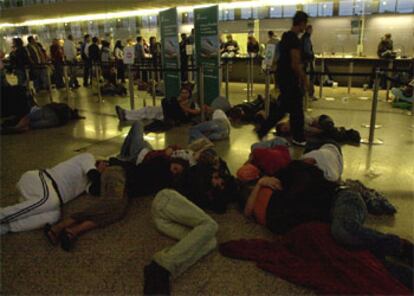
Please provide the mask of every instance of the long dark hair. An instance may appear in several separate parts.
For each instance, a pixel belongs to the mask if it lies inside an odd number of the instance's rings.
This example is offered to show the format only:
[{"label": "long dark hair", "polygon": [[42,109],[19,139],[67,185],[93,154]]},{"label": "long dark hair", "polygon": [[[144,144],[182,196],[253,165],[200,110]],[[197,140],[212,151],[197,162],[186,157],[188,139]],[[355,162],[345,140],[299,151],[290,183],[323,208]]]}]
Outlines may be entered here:
[{"label": "long dark hair", "polygon": [[122,50],[123,50],[124,46],[123,48],[122,41],[121,40],[117,40],[115,44],[114,49],[118,48]]}]

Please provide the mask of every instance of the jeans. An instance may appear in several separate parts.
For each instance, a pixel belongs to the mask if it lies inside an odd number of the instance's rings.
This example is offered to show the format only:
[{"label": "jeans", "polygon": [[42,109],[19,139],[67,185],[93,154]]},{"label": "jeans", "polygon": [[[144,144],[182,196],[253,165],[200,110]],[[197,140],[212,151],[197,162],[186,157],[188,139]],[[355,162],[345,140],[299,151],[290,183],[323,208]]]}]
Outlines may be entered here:
[{"label": "jeans", "polygon": [[86,86],[90,83],[88,82],[92,83],[92,62],[88,59],[86,60],[84,60],[84,66],[83,81],[83,85]]},{"label": "jeans", "polygon": [[267,134],[272,127],[285,116],[286,112],[290,114],[290,123],[293,139],[301,142],[305,140],[304,133],[304,123],[303,100],[303,91],[297,83],[293,82],[285,82],[279,83],[280,93],[281,93],[276,104],[273,105],[269,113],[269,116],[262,125],[258,131],[259,136],[263,136]]},{"label": "jeans", "polygon": [[24,87],[26,87],[27,81],[26,73],[24,69],[15,69],[15,74],[17,78],[17,85]]},{"label": "jeans", "polygon": [[331,232],[334,238],[338,243],[351,247],[368,249],[374,253],[378,258],[382,259],[386,256],[394,256],[399,254],[401,245],[400,238],[394,235],[381,233],[375,230],[364,227],[363,224],[367,215],[367,209],[365,203],[359,193],[348,189],[338,191],[333,207],[332,214]]},{"label": "jeans", "polygon": [[175,277],[181,274],[200,259],[217,247],[216,233],[218,228],[217,223],[201,209],[177,192],[170,189],[164,189],[157,194],[154,199],[152,205],[152,216],[157,229],[168,236],[173,238],[179,240],[174,246],[161,250],[154,255],[153,260],[166,269]]},{"label": "jeans", "polygon": [[47,76],[48,74],[48,72],[46,68],[42,66],[37,65],[34,69],[32,69],[33,80],[34,86],[37,91],[39,90],[46,89],[49,87],[49,81]]},{"label": "jeans", "polygon": [[76,70],[76,61],[69,61],[68,71],[69,81],[69,87],[75,87],[79,86],[79,83],[77,79]]},{"label": "jeans", "polygon": [[273,148],[273,147],[282,145],[283,146],[289,146],[288,142],[285,138],[279,137],[275,137],[274,139],[262,141],[256,143],[252,145],[251,146],[251,151],[252,153],[254,149],[259,148]]},{"label": "jeans", "polygon": [[28,116],[30,120],[30,127],[34,129],[40,129],[45,128],[54,127],[59,125],[59,119],[55,112],[52,110],[46,107],[41,107],[32,111]]},{"label": "jeans", "polygon": [[143,148],[147,148],[153,150],[150,144],[144,140],[144,135],[143,128],[142,124],[137,120],[132,126],[129,131],[127,136],[124,141],[119,154],[118,159],[125,161],[130,161],[135,163],[138,155]]},{"label": "jeans", "polygon": [[315,90],[314,85],[315,80],[314,67],[314,61],[310,61],[310,62],[305,63],[304,68],[305,72],[309,72],[308,76],[309,80],[309,96],[313,98]]},{"label": "jeans", "polygon": [[135,121],[147,119],[154,120],[163,120],[164,118],[164,112],[162,107],[158,106],[147,106],[136,110],[124,110],[126,119],[130,121],[131,120]]},{"label": "jeans", "polygon": [[212,141],[225,139],[229,137],[230,129],[228,125],[223,119],[219,119],[212,120],[200,123],[190,128],[189,133],[189,143],[201,138],[206,137]]},{"label": "jeans", "polygon": [[118,60],[116,61],[117,71],[117,79],[121,80],[122,83],[125,82],[125,68],[124,64],[122,60]]},{"label": "jeans", "polygon": [[52,65],[54,65],[53,80],[57,88],[59,88],[64,87],[63,74],[63,64],[60,62],[56,62]]}]

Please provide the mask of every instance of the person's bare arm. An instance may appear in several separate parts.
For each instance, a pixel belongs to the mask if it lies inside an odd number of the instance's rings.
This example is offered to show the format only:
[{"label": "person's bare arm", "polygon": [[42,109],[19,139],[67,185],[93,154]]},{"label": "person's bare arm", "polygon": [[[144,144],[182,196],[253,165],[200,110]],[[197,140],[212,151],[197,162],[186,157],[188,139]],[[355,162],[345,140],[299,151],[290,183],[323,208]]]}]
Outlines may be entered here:
[{"label": "person's bare arm", "polygon": [[291,57],[291,66],[293,70],[301,85],[306,89],[308,89],[308,83],[307,78],[303,70],[303,68],[301,62],[301,54],[299,49],[291,49],[290,53]]},{"label": "person's bare arm", "polygon": [[268,187],[272,189],[273,190],[282,190],[282,186],[280,180],[274,177],[269,177],[265,176],[260,179],[259,180],[249,196],[244,209],[244,215],[248,217],[252,215],[253,213],[254,207],[257,197],[259,191],[261,187]]},{"label": "person's bare arm", "polygon": [[181,103],[180,101],[180,106],[182,110],[186,113],[192,114],[193,115],[197,115],[201,113],[200,109],[194,109],[188,106],[184,103]]}]

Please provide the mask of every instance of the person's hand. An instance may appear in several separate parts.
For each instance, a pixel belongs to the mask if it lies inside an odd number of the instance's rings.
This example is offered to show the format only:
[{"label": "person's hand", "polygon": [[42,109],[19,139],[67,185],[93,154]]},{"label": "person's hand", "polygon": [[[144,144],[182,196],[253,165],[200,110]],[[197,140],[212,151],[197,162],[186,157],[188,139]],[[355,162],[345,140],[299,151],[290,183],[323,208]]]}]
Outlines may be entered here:
[{"label": "person's hand", "polygon": [[268,177],[266,176],[259,179],[258,183],[260,186],[272,188],[270,189],[274,190],[281,190],[283,189],[280,180],[274,177]]}]

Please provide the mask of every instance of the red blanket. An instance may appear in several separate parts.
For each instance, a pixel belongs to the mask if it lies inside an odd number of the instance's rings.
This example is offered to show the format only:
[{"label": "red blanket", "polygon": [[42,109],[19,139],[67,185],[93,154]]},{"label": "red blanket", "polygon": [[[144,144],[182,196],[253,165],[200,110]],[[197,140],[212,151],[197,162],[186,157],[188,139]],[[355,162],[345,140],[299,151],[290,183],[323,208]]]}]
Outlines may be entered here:
[{"label": "red blanket", "polygon": [[257,262],[258,267],[273,273],[279,277],[291,282],[314,289],[321,294],[334,294],[405,295],[411,295],[410,291],[397,280],[393,278],[380,261],[373,256],[369,251],[350,251],[338,245],[331,236],[329,226],[321,223],[309,223],[298,226],[284,236],[282,241],[275,242],[259,239],[231,241],[220,245],[220,251],[225,256],[240,259],[252,260]]}]

